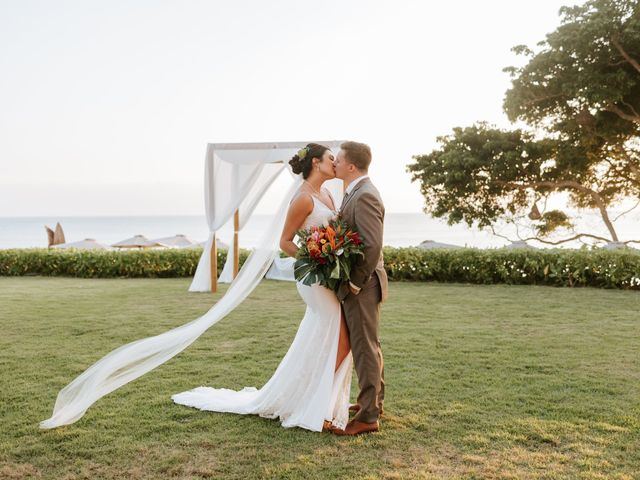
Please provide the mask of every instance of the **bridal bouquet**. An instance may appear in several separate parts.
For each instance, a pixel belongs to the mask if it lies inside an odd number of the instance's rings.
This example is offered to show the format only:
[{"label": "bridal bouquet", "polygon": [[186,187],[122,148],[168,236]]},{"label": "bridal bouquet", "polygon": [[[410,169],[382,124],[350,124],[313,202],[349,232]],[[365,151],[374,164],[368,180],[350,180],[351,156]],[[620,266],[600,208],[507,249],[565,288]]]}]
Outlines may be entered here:
[{"label": "bridal bouquet", "polygon": [[340,219],[333,219],[325,226],[312,227],[306,230],[301,230],[297,232],[299,239],[299,248],[294,266],[294,273],[296,280],[300,281],[305,285],[310,285],[318,283],[334,291],[342,280],[349,280],[351,268],[357,256],[363,255],[364,245],[358,233],[348,228],[347,224]]}]

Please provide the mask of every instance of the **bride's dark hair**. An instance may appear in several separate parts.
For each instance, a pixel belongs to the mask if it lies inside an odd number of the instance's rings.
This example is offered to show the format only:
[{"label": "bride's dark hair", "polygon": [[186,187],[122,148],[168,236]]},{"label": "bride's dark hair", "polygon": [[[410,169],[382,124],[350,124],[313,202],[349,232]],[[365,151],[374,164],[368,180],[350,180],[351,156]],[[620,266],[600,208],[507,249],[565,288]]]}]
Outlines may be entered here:
[{"label": "bride's dark hair", "polygon": [[293,173],[297,174],[301,173],[304,179],[308,178],[311,172],[312,166],[312,159],[317,158],[321,159],[324,154],[329,148],[323,145],[315,143],[309,143],[306,147],[302,148],[297,154],[293,156],[289,162],[292,169]]}]

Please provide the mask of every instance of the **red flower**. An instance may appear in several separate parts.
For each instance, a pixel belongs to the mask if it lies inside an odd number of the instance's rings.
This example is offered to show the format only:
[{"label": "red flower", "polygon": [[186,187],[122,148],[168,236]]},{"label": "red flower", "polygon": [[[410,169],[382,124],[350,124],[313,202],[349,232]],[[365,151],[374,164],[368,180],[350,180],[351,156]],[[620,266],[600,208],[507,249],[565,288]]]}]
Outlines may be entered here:
[{"label": "red flower", "polygon": [[314,242],[309,242],[307,245],[309,252],[310,257],[315,258],[320,256],[321,255],[321,251],[319,245]]},{"label": "red flower", "polygon": [[360,245],[362,242],[358,232],[348,232],[347,235],[350,240],[356,245]]}]

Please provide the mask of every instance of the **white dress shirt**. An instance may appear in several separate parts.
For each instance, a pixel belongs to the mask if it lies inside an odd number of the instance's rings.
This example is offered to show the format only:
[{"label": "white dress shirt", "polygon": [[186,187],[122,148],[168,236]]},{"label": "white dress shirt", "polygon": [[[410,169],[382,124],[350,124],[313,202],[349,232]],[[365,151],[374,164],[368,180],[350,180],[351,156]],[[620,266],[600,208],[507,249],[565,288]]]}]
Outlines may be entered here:
[{"label": "white dress shirt", "polygon": [[[368,175],[363,175],[359,177],[358,177],[350,182],[345,191],[345,196],[351,194],[351,193],[357,184],[361,181],[366,178],[368,178]],[[356,291],[356,294],[360,292],[361,288],[356,286],[356,285],[351,282],[349,282],[350,286]]]},{"label": "white dress shirt", "polygon": [[350,194],[358,183],[362,180],[369,177],[368,175],[363,175],[351,181],[345,190],[345,195],[346,195]]}]

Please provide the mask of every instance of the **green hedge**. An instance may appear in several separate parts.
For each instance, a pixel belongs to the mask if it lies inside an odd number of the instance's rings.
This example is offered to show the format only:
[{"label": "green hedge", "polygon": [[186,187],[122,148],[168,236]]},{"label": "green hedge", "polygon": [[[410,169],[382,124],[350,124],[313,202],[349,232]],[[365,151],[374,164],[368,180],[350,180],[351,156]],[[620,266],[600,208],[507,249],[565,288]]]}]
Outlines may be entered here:
[{"label": "green hedge", "polygon": [[[386,268],[390,279],[404,281],[430,281],[487,284],[497,283],[550,285],[555,286],[588,286],[606,288],[640,289],[640,253],[636,250],[503,250],[499,249],[489,250],[468,249],[450,250],[427,250],[415,248],[394,248],[386,247],[384,251]],[[203,249],[136,251],[104,251],[29,249],[0,250],[0,276],[38,275],[95,278],[126,277],[188,277],[194,274]],[[218,250],[218,271],[220,272],[226,259],[226,250]],[[250,253],[246,250],[241,250],[240,257],[241,265]]]},{"label": "green hedge", "polygon": [[[40,275],[51,276],[65,276],[86,278],[141,277],[151,278],[160,277],[188,277],[194,275],[203,249],[195,249],[140,250],[122,251],[35,249],[20,249],[0,250],[0,276]],[[218,250],[218,274],[222,269],[226,260],[227,250]],[[245,250],[240,250],[240,261],[244,262],[249,252]]]},{"label": "green hedge", "polygon": [[505,283],[510,284],[529,284],[576,287],[588,286],[606,288],[640,289],[640,252],[636,250],[555,250],[493,249],[488,250],[470,249],[446,250],[427,250],[415,248],[385,248],[385,266],[390,278],[396,280],[455,282],[483,284]]}]

